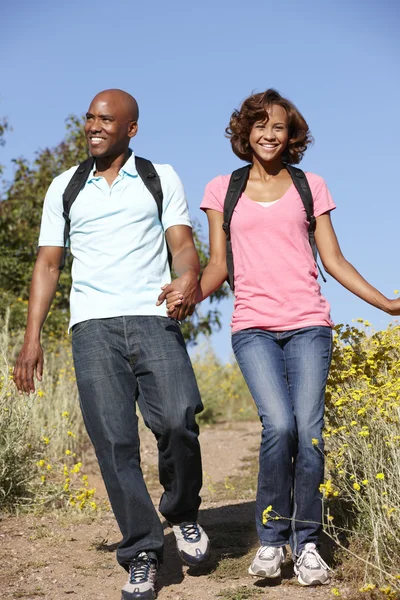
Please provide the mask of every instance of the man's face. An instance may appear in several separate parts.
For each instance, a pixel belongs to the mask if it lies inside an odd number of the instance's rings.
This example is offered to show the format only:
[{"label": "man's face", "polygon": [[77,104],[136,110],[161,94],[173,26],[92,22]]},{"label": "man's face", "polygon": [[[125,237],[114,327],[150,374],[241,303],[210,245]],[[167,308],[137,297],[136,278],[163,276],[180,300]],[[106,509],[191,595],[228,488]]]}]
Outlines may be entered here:
[{"label": "man's face", "polygon": [[132,120],[131,116],[122,103],[116,99],[100,95],[93,100],[86,115],[85,132],[90,153],[94,157],[100,157],[117,156],[126,152],[129,145],[130,138],[137,134],[137,123]]}]

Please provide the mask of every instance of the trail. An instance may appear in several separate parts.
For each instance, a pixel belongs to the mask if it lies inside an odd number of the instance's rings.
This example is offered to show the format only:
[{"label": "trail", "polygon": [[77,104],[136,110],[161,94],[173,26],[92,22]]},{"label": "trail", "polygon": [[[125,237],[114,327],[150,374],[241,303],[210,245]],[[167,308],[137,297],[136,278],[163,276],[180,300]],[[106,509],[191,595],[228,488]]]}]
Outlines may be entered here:
[{"label": "trail", "polygon": [[[259,422],[203,427],[200,439],[202,448],[204,476],[202,495],[203,500],[199,520],[208,533],[212,544],[211,559],[204,565],[193,569],[183,566],[177,554],[172,530],[164,522],[165,536],[165,558],[158,577],[159,600],[212,600],[282,599],[300,600],[312,598],[323,600],[331,599],[333,583],[322,588],[301,588],[295,579],[291,562],[285,566],[282,579],[271,583],[251,578],[247,573],[247,568],[258,545],[254,521],[257,454],[260,435]],[[72,598],[79,600],[120,600],[120,590],[126,579],[126,574],[116,563],[114,553],[121,535],[110,511],[93,517],[53,512],[45,516],[2,516],[0,522],[0,587],[2,599],[57,600]],[[141,434],[142,466],[151,495],[156,506],[161,493],[157,478],[157,453],[153,436],[145,429]],[[90,467],[90,484],[97,489],[96,497],[105,497],[105,491],[91,449],[83,462]],[[330,549],[324,547],[325,556]]]}]

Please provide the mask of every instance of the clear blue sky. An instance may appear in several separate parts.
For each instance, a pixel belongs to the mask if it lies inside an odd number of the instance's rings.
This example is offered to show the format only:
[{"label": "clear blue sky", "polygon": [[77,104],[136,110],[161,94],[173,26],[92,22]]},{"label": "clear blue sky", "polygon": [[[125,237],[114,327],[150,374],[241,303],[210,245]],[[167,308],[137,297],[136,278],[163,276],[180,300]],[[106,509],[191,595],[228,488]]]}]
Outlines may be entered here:
[{"label": "clear blue sky", "polygon": [[[31,159],[37,149],[57,144],[64,136],[64,120],[70,113],[83,114],[93,96],[103,88],[118,87],[136,95],[141,109],[139,134],[134,143],[134,151],[155,161],[173,164],[186,186],[192,217],[199,221],[206,235],[206,219],[198,209],[205,184],[217,174],[229,172],[240,165],[223,134],[231,113],[249,93],[274,87],[295,102],[308,120],[316,143],[302,162],[302,167],[325,177],[338,207],[332,217],[344,254],[368,280],[389,296],[400,285],[399,256],[400,197],[399,190],[400,153],[398,111],[400,92],[400,44],[399,39],[400,3],[395,0],[343,0],[269,1],[205,0],[201,2],[116,0],[112,2],[77,0],[65,2],[15,0],[2,5],[0,27],[0,65],[1,71],[0,115],[8,116],[14,129],[0,153],[0,162],[8,166],[6,176],[12,176],[11,159],[22,155]],[[322,287],[331,304],[335,322],[348,322],[357,317],[367,318],[377,328],[385,327],[391,318],[366,305],[331,280]],[[230,357],[229,322],[231,302],[222,303],[224,330],[213,337],[213,344],[223,360]]]}]

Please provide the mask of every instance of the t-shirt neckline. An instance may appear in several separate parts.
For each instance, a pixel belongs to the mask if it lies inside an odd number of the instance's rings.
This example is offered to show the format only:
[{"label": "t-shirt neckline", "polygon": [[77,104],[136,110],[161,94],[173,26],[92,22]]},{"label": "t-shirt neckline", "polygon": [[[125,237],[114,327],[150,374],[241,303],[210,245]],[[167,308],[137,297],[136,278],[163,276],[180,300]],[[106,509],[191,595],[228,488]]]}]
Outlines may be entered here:
[{"label": "t-shirt neckline", "polygon": [[[270,202],[271,206],[275,204],[281,203],[281,202],[288,194],[292,189],[295,186],[292,182],[291,184],[287,190],[276,200]],[[242,192],[242,197],[243,197],[250,202],[255,205],[257,205],[261,208],[265,208],[262,205],[261,207],[259,202],[251,199],[245,192]],[[265,204],[270,204],[266,202],[265,202]]]}]

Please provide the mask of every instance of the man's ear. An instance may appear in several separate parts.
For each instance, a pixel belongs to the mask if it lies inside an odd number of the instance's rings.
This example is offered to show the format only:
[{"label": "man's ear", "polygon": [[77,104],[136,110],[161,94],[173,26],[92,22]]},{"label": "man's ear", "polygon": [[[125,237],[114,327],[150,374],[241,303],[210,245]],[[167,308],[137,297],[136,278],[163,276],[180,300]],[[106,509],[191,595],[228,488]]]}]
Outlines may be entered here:
[{"label": "man's ear", "polygon": [[134,122],[130,122],[128,132],[128,137],[131,138],[135,137],[138,131],[138,125],[137,121],[132,121]]}]

